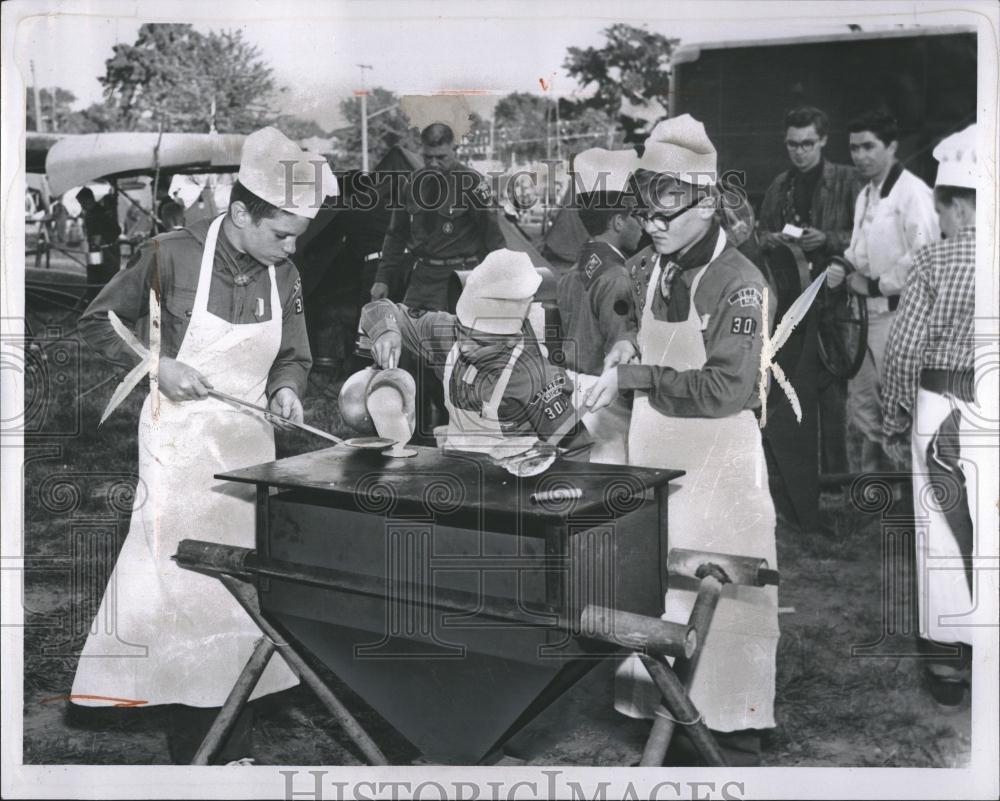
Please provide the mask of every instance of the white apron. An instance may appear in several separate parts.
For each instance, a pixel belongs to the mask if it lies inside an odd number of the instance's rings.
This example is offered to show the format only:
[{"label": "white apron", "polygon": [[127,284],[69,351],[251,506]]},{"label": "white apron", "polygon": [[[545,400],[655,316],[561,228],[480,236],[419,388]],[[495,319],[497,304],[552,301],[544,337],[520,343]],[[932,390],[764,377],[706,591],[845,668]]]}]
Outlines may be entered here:
[{"label": "white apron", "polygon": [[[619,396],[609,405],[599,410],[586,413],[580,418],[594,442],[590,452],[590,462],[612,464],[628,464],[628,441],[631,412],[623,398]],[[597,383],[600,377],[568,370],[567,375],[574,385],[573,405],[580,409],[583,400],[592,387]]]},{"label": "white apron", "polygon": [[[255,515],[253,486],[213,479],[214,474],[274,460],[275,453],[272,427],[260,417],[213,399],[174,403],[161,394],[158,419],[153,416],[148,395],[139,420],[139,482],[129,530],[79,662],[72,690],[75,702],[91,706],[115,703],[104,698],[137,700],[147,705],[177,703],[200,707],[221,707],[262,634],[218,579],[180,568],[171,559],[181,539],[190,538],[254,548]],[[207,311],[217,237],[223,218],[219,217],[210,226],[203,251],[197,290],[189,325],[176,359],[201,372],[217,390],[259,405],[265,403],[267,376],[280,347],[282,320],[274,267],[270,265],[271,321],[234,325]],[[272,659],[251,697],[257,697],[296,685],[298,680],[281,659]]]},{"label": "white apron", "polygon": [[[981,444],[979,454],[974,451],[976,426],[968,422],[985,419],[982,413],[960,399],[949,397],[921,388],[918,392],[911,438],[913,473],[913,493],[918,532],[916,555],[921,636],[945,643],[963,642],[971,646],[974,626],[985,625],[980,612],[974,608],[959,547],[946,517],[935,501],[928,479],[927,450],[940,425],[955,407],[961,409],[960,444],[962,454],[959,465],[965,474],[969,507],[974,533],[982,530],[977,524],[977,487],[982,478],[982,465],[965,455],[982,456]],[[973,580],[980,585],[980,596],[989,591],[982,586],[988,571],[973,572]]]},{"label": "white apron", "polygon": [[[504,437],[499,420],[499,408],[517,361],[523,351],[523,337],[512,350],[508,361],[500,375],[488,402],[483,403],[480,412],[462,409],[453,405],[450,395],[450,383],[459,354],[459,345],[455,342],[447,357],[443,376],[444,398],[448,416],[446,449],[465,451],[501,456],[498,446],[509,447],[512,453],[516,453],[535,442],[536,437]],[[478,372],[475,366],[469,364],[460,380],[471,383],[478,379]]]},{"label": "white apron", "polygon": [[[763,558],[776,569],[775,514],[769,490],[760,431],[754,414],[747,410],[726,418],[685,418],[665,416],[652,407],[646,393],[636,393],[629,434],[629,463],[637,466],[684,469],[686,474],[672,483],[668,506],[669,547],[697,549]],[[776,588],[743,587],[729,584],[723,590],[689,694],[710,728],[719,731],[774,727],[773,713],[778,629]],[[683,370],[702,368],[706,360],[701,325],[694,301],[701,278],[726,245],[722,231],[710,262],[697,273],[691,287],[689,319],[678,323],[658,321],[652,315],[652,299],[659,282],[661,268],[658,262],[650,279],[638,340],[643,363]],[[636,655],[628,656],[616,673],[615,708],[629,717],[653,717],[661,697]],[[695,599],[698,582],[672,578],[665,602],[664,619],[686,624]]]}]

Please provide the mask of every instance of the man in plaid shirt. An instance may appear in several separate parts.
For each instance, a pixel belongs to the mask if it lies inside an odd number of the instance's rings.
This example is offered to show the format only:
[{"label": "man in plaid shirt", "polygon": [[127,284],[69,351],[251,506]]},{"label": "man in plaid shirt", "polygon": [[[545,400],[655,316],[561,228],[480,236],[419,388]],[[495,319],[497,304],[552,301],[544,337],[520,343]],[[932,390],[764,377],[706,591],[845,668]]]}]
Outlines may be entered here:
[{"label": "man in plaid shirt", "polygon": [[960,705],[970,678],[973,569],[976,473],[970,459],[968,421],[976,419],[974,390],[973,323],[975,305],[976,127],[971,127],[942,141],[933,153],[940,163],[933,197],[945,240],[922,248],[914,257],[913,268],[889,335],[882,395],[883,433],[887,453],[904,464],[908,446],[912,455],[914,503],[919,532],[925,526],[926,535],[917,541],[920,649],[926,656],[925,671],[932,695],[942,706]]}]

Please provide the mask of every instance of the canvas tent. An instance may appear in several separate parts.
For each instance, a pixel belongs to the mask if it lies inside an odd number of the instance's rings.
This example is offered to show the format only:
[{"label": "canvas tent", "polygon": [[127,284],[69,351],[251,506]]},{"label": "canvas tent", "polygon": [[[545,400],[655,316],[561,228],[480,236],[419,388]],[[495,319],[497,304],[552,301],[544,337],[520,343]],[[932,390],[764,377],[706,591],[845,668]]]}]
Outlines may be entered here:
[{"label": "canvas tent", "polygon": [[587,240],[589,236],[572,204],[573,195],[572,187],[566,191],[559,209],[545,235],[543,242],[543,251],[550,260],[566,265],[571,265],[575,262],[582,246]]}]

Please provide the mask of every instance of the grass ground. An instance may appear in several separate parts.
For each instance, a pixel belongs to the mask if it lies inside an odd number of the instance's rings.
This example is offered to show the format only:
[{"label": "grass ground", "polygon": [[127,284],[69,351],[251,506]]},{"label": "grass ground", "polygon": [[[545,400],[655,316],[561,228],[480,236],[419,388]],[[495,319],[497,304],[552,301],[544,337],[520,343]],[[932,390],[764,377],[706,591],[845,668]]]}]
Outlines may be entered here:
[{"label": "grass ground", "polygon": [[[44,344],[45,362],[35,351],[29,384],[25,450],[25,602],[24,761],[37,764],[167,764],[161,710],[112,710],[96,721],[72,718],[60,697],[69,692],[77,658],[118,549],[126,536],[136,467],[135,427],[143,393],[138,389],[99,430],[96,423],[116,381],[104,383],[109,369],[71,337],[59,340],[53,328]],[[764,763],[773,766],[904,766],[949,767],[965,765],[970,750],[968,705],[945,715],[921,688],[918,662],[912,657],[885,655],[890,646],[912,647],[907,637],[882,645],[877,656],[852,655],[852,647],[878,641],[886,608],[882,596],[883,533],[877,516],[858,511],[843,495],[826,495],[822,500],[826,529],[804,533],[782,523],[778,530],[782,614],[776,710],[778,726],[764,738]],[[620,717],[611,710],[611,672],[607,665],[594,671],[534,723],[532,763],[559,765],[622,765],[637,761],[649,724]],[[297,688],[279,695],[258,718],[254,750],[263,764],[358,764],[356,751],[308,690]],[[330,681],[395,763],[407,763],[418,754],[355,696],[330,677]],[[314,375],[305,401],[307,422],[342,434],[333,387]],[[279,434],[279,455],[288,455],[317,447],[306,435]],[[96,537],[108,542],[104,557],[80,546]]]}]

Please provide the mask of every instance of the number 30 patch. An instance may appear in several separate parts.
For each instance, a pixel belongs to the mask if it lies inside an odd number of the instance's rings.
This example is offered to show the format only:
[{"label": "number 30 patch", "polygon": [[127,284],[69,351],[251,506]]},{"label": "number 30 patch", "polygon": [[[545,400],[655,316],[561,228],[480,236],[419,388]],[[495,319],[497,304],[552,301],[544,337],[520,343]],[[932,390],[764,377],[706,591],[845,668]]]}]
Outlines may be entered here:
[{"label": "number 30 patch", "polygon": [[753,335],[756,331],[757,325],[757,321],[752,317],[733,316],[730,333],[735,334]]}]

